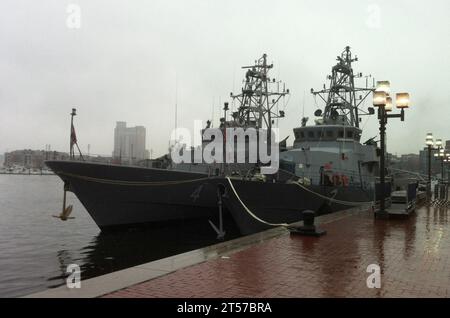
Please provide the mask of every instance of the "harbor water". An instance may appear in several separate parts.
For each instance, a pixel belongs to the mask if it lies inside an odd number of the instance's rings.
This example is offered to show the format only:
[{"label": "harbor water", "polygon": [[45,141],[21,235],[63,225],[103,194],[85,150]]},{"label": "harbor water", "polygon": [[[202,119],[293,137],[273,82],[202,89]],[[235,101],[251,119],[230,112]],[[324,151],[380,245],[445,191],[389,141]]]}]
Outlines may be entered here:
[{"label": "harbor water", "polygon": [[[65,284],[65,280],[67,276],[66,269],[69,264],[78,264],[81,268],[81,279],[89,278],[213,244],[217,242],[215,233],[206,220],[185,221],[177,223],[163,224],[149,228],[139,228],[116,231],[112,233],[102,233],[77,198],[71,193],[66,194],[68,203],[73,205],[72,220],[64,221],[53,217],[61,212],[62,207],[63,187],[62,181],[56,176],[24,175],[0,175],[0,297],[17,297]],[[225,219],[226,238],[231,239],[238,236],[229,220]]]}]

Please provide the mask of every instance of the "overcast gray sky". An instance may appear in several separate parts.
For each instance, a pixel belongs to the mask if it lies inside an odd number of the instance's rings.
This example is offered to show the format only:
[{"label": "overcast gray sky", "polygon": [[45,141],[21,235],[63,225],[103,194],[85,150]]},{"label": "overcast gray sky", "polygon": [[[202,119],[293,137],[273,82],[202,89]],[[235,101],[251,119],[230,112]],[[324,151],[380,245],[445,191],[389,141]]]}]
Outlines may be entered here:
[{"label": "overcast gray sky", "polygon": [[[175,90],[178,85],[179,125],[192,129],[194,119],[211,119],[213,100],[215,108],[215,121],[219,116],[219,100],[224,103],[233,89],[239,90],[243,72],[240,68],[266,53],[275,66],[272,75],[285,81],[292,92],[286,109],[287,119],[280,121],[281,137],[291,134],[292,128],[300,125],[303,95],[306,91],[305,115],[311,118],[316,107],[309,93],[310,87],[321,88],[338,54],[348,45],[359,58],[354,70],[373,75],[378,80],[390,79],[393,92],[409,91],[412,99],[412,107],[407,111],[405,123],[395,119],[388,124],[388,151],[400,154],[418,151],[423,144],[427,131],[444,139],[450,139],[450,18],[450,0],[415,1],[407,0],[386,1],[364,0],[342,1],[299,0],[289,1],[210,0],[144,1],[80,0],[76,1],[46,0],[1,0],[0,8],[0,152],[21,148],[44,149],[47,143],[55,150],[68,151],[70,119],[69,114],[72,107],[77,107],[76,125],[80,147],[85,153],[90,143],[92,153],[110,155],[113,147],[113,131],[116,121],[121,120],[131,125],[144,125],[147,129],[147,147],[157,155],[166,151],[170,132],[174,126]],[[79,5],[81,12],[81,28],[69,28],[67,8],[72,3]],[[377,135],[377,118],[371,117],[364,125],[364,139]]]}]

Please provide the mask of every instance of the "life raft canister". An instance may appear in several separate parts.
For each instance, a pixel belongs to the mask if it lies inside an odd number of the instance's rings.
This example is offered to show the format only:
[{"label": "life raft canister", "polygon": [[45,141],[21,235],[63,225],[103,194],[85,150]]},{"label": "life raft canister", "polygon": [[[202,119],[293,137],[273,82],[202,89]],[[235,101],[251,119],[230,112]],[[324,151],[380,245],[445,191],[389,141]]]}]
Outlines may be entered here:
[{"label": "life raft canister", "polygon": [[338,186],[343,186],[347,187],[349,184],[349,180],[348,176],[344,175],[334,174],[332,178],[333,182],[333,185]]},{"label": "life raft canister", "polygon": [[334,174],[332,178],[333,182],[333,185],[337,186],[341,185],[341,176],[337,174]]},{"label": "life raft canister", "polygon": [[343,186],[348,187],[349,185],[349,180],[348,176],[344,175],[341,176],[341,177],[343,185]]}]

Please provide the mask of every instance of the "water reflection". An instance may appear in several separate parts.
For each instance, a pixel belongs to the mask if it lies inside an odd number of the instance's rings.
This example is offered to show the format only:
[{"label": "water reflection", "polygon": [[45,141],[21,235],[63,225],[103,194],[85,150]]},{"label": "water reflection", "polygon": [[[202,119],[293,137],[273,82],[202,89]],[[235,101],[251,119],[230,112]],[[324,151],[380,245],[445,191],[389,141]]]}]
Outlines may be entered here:
[{"label": "water reflection", "polygon": [[414,252],[414,248],[416,244],[416,233],[417,215],[413,214],[406,223],[403,227],[404,231],[404,259],[408,259],[412,256]]},{"label": "water reflection", "polygon": [[438,223],[442,225],[447,225],[448,223],[448,208],[446,207],[439,207],[438,209],[439,213],[438,214],[439,216]]},{"label": "water reflection", "polygon": [[[217,243],[216,234],[206,220],[188,220],[180,222],[163,223],[150,227],[142,227],[110,232],[101,232],[86,245],[76,252],[79,256],[73,255],[69,251],[61,250],[56,254],[59,262],[60,274],[47,279],[53,286],[63,285],[67,276],[66,269],[69,264],[78,264],[81,268],[81,278],[86,279],[134,266],[159,259],[182,253]],[[231,218],[225,216],[224,225],[227,240],[238,237],[239,233]]]}]

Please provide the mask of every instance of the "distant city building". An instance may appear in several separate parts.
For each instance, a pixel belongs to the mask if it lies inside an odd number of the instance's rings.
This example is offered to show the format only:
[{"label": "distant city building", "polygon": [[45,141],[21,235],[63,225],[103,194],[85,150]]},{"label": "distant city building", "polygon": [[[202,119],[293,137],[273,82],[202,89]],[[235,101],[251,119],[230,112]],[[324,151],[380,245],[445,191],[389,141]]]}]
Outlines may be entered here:
[{"label": "distant city building", "polygon": [[[23,150],[17,150],[5,153],[2,162],[3,166],[9,168],[17,167],[29,169],[41,169],[46,168],[45,163],[46,160],[70,160],[70,157],[68,153],[46,150],[37,150],[25,149]],[[112,163],[112,157],[99,156],[82,156],[85,161],[101,163]],[[76,160],[81,160],[77,155]]]},{"label": "distant city building", "polygon": [[420,158],[419,154],[404,154],[400,156],[399,164],[399,168],[403,170],[411,171],[416,172],[420,172]]},{"label": "distant city building", "polygon": [[[407,171],[420,173],[426,176],[428,173],[428,148],[425,147],[423,150],[420,150],[419,154],[404,154],[399,156],[389,153],[386,154],[386,161],[389,167]],[[432,149],[431,154],[431,171],[432,175],[439,174],[441,170],[441,166],[440,161],[433,156],[437,153],[437,149]]]},{"label": "distant city building", "polygon": [[398,164],[400,161],[400,157],[399,157],[395,154],[394,154],[387,152],[385,156],[386,160],[386,161],[387,166],[390,166]]},{"label": "distant city building", "polygon": [[10,152],[6,152],[4,156],[4,166],[9,167],[20,166],[29,169],[40,169],[45,168],[44,160],[69,160],[69,154],[55,151],[23,149],[25,150],[17,150]]},{"label": "distant city building", "polygon": [[145,149],[146,141],[146,130],[144,126],[128,127],[126,126],[126,122],[118,121],[116,125],[114,132],[114,150],[112,155],[115,162],[122,163],[132,164],[149,158],[149,152]]},{"label": "distant city building", "polygon": [[[420,173],[421,173],[425,175],[428,175],[428,149],[426,146],[422,151],[421,149],[419,155]],[[431,174],[434,175],[438,173],[440,173],[440,163],[439,161],[435,159],[434,154],[438,153],[436,149],[432,149],[431,152]]]}]

